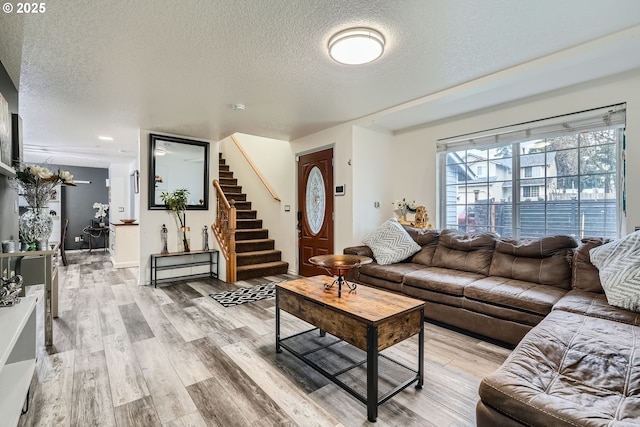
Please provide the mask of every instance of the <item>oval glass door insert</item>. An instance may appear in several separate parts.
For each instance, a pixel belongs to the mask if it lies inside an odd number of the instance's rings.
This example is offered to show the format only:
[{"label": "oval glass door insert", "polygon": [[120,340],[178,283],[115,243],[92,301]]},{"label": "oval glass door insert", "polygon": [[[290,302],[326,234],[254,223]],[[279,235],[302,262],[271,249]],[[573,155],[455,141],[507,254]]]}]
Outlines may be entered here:
[{"label": "oval glass door insert", "polygon": [[322,228],[325,214],[326,200],[326,194],[324,182],[320,169],[315,165],[311,170],[307,180],[306,193],[306,216],[309,227],[312,234],[317,235]]}]

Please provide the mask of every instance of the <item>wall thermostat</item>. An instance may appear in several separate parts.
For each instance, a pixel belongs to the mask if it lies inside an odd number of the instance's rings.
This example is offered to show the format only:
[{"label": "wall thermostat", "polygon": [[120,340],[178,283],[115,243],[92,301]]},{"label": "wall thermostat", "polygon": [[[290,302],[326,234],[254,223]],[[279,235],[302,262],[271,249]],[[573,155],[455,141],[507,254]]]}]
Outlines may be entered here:
[{"label": "wall thermostat", "polygon": [[341,185],[335,186],[335,196],[341,196],[345,195],[345,185],[343,184]]}]

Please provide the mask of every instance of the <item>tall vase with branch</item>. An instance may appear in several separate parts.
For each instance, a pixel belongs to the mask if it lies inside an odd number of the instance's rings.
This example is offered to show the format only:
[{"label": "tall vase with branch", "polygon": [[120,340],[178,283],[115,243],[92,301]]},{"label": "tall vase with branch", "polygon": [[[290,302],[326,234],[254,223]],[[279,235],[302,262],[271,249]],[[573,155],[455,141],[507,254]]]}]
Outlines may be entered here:
[{"label": "tall vase with branch", "polygon": [[54,187],[60,184],[74,187],[73,175],[68,171],[58,170],[54,172],[44,166],[19,164],[16,173],[16,177],[10,180],[10,185],[17,190],[18,194],[23,196],[29,207],[27,211],[20,216],[19,223],[20,239],[27,244],[28,250],[47,250],[48,239],[51,235],[53,227],[53,220],[47,207],[55,191]]},{"label": "tall vase with branch", "polygon": [[184,252],[190,252],[189,239],[187,235],[186,218],[185,212],[187,207],[189,191],[186,189],[178,189],[170,193],[163,192],[160,197],[167,206],[175,215],[180,226],[182,244]]}]

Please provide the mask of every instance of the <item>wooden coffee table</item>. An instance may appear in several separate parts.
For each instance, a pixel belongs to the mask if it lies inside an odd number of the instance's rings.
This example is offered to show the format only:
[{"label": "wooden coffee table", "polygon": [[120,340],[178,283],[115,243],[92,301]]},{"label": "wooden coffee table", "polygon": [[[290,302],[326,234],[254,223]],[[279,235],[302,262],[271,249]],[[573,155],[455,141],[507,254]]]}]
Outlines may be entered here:
[{"label": "wooden coffee table", "polygon": [[[412,384],[416,383],[416,388],[422,388],[424,380],[423,364],[424,356],[424,301],[361,285],[354,292],[344,293],[339,299],[335,288],[325,289],[325,284],[334,280],[330,276],[314,276],[276,284],[276,351],[281,352],[282,347],[317,370],[367,406],[367,417],[369,421],[376,422],[378,406]],[[340,375],[366,363],[366,397],[338,378],[338,374],[330,372],[308,357],[316,350],[300,352],[293,340],[301,339],[318,329],[321,337],[328,333],[366,352],[366,359],[340,371]],[[378,367],[379,357],[383,357],[404,368],[410,373],[410,377],[382,396],[378,396]],[[419,335],[417,369],[412,368],[379,353],[379,352],[417,334]],[[285,311],[317,327],[285,338],[280,338],[280,309]]]}]

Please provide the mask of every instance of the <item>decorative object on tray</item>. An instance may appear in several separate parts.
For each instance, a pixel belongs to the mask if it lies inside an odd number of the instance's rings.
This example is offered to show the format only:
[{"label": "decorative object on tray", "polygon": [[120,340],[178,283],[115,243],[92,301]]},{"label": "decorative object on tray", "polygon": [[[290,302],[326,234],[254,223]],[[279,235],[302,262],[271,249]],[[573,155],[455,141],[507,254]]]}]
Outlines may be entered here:
[{"label": "decorative object on tray", "polygon": [[189,238],[190,228],[186,226],[186,216],[185,212],[187,207],[189,191],[186,189],[178,189],[170,193],[164,192],[160,196],[162,201],[163,201],[175,215],[179,223],[180,235],[179,239],[181,242],[180,249],[185,252],[190,252]]},{"label": "decorative object on tray", "polygon": [[349,255],[330,254],[311,257],[309,262],[326,270],[332,275],[335,276],[335,280],[331,283],[325,283],[324,286],[327,290],[331,289],[334,284],[338,284],[338,297],[341,298],[341,288],[344,283],[348,287],[350,292],[356,290],[357,284],[348,282],[344,277],[346,275],[353,269],[358,267],[361,265],[371,263],[372,259],[368,257],[355,255]]},{"label": "decorative object on tray", "polygon": [[135,219],[121,219],[120,221],[125,224],[131,224],[135,222],[137,220]]},{"label": "decorative object on tray", "polygon": [[202,231],[203,237],[203,250],[205,250],[205,251],[210,249],[209,247],[208,228],[206,225],[203,228],[203,233]]},{"label": "decorative object on tray", "polygon": [[58,184],[74,186],[73,176],[70,172],[58,170],[55,174],[47,168],[39,165],[18,165],[15,178],[10,179],[10,184],[26,201],[29,206],[28,210],[20,216],[19,225],[21,240],[27,244],[28,250],[47,250],[47,244],[53,228],[53,222],[47,206]]},{"label": "decorative object on tray", "polygon": [[406,216],[408,212],[412,212],[412,213],[416,212],[416,204],[415,200],[411,201],[407,201],[403,198],[402,200],[397,200],[393,202],[394,212],[398,215],[398,219],[404,222],[408,221],[407,220]]},{"label": "decorative object on tray", "polygon": [[165,224],[163,224],[161,228],[161,237],[162,247],[161,254],[167,254],[169,253],[167,244],[167,240],[168,230]]},{"label": "decorative object on tray", "polygon": [[250,302],[252,302],[275,297],[275,285],[279,282],[273,282],[265,284],[259,285],[211,294],[210,297],[212,298],[224,307],[230,307]]},{"label": "decorative object on tray", "polygon": [[16,275],[8,279],[0,278],[1,282],[0,291],[0,307],[5,307],[12,306],[20,302],[19,295],[22,289],[23,280],[21,275]]},{"label": "decorative object on tray", "polygon": [[417,206],[416,210],[414,222],[413,224],[415,228],[429,229],[433,227],[429,222],[427,211],[425,206]]},{"label": "decorative object on tray", "polygon": [[95,218],[99,220],[99,225],[102,227],[106,226],[105,225],[105,219],[107,215],[107,213],[109,209],[109,204],[99,203],[101,202],[96,202],[93,204],[93,208],[97,210],[95,216]]}]

